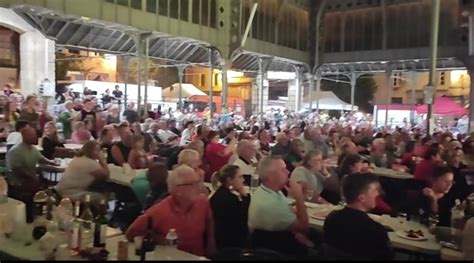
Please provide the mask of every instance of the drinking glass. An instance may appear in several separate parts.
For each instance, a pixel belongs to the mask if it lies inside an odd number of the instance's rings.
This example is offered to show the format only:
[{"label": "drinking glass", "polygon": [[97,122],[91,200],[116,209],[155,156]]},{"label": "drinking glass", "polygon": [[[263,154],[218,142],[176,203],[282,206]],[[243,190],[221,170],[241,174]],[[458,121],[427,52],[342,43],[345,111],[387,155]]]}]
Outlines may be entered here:
[{"label": "drinking glass", "polygon": [[142,236],[138,236],[134,238],[135,253],[138,257],[140,254],[140,253],[143,241],[143,237]]}]

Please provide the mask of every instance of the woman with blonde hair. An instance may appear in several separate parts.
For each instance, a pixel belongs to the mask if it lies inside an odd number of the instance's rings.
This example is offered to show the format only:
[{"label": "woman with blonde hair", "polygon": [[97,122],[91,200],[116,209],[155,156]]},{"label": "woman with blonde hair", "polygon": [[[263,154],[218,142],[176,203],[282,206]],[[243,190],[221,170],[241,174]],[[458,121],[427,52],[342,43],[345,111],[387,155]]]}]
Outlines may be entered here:
[{"label": "woman with blonde hair", "polygon": [[62,197],[68,197],[75,201],[83,201],[85,195],[88,194],[91,196],[91,201],[95,204],[101,202],[99,201],[106,198],[102,193],[89,191],[94,184],[107,181],[109,179],[110,173],[105,159],[100,147],[100,144],[94,141],[88,141],[81,149],[78,154],[68,165],[63,176],[59,181],[56,187],[56,189]]},{"label": "woman with blonde hair", "polygon": [[148,166],[148,162],[149,164],[148,158],[147,158],[144,146],[144,137],[141,135],[132,135],[132,150],[131,150],[128,158],[128,162],[131,168],[134,169],[146,169]]},{"label": "woman with blonde hair", "polygon": [[205,177],[204,179],[205,174],[203,170],[200,167],[201,163],[201,159],[199,154],[197,151],[189,149],[184,149],[179,153],[178,157],[178,161],[176,166],[186,165],[190,167],[195,170],[195,172],[199,175],[201,183],[202,183],[202,192],[207,195],[209,195],[209,190],[205,187],[204,182]]}]

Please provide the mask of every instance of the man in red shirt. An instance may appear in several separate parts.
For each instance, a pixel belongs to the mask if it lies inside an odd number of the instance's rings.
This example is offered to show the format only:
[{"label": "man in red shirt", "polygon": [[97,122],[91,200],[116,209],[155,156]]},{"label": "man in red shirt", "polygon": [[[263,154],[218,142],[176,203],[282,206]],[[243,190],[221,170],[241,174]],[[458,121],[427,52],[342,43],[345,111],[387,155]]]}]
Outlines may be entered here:
[{"label": "man in red shirt", "polygon": [[146,233],[147,218],[153,217],[153,229],[155,232],[155,242],[164,246],[166,242],[166,236],[170,229],[175,229],[178,237],[178,249],[200,256],[212,257],[216,249],[212,211],[207,197],[200,194],[200,179],[196,172],[190,167],[184,165],[178,167],[172,171],[168,178],[168,188],[170,195],[162,201],[148,209],[142,216],[138,217],[132,225],[127,229],[126,234],[127,239],[131,241],[137,236],[144,236]]}]

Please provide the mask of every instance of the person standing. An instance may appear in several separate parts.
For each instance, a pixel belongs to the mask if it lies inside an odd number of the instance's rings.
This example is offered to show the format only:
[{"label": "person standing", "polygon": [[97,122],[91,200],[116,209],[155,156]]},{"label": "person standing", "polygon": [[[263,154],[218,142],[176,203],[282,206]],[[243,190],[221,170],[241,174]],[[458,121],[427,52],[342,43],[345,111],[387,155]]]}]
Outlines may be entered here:
[{"label": "person standing", "polygon": [[63,124],[63,131],[65,139],[70,139],[72,134],[72,122],[76,116],[76,112],[73,108],[74,106],[73,102],[69,100],[70,101],[66,101],[65,105],[65,109],[59,116],[57,120]]},{"label": "person standing", "polygon": [[78,114],[75,120],[84,122],[86,126],[86,129],[90,131],[91,135],[96,139],[98,138],[98,117],[97,113],[93,111],[94,105],[94,103],[89,99],[85,99],[83,105],[84,103],[84,107],[81,111],[80,114]]}]

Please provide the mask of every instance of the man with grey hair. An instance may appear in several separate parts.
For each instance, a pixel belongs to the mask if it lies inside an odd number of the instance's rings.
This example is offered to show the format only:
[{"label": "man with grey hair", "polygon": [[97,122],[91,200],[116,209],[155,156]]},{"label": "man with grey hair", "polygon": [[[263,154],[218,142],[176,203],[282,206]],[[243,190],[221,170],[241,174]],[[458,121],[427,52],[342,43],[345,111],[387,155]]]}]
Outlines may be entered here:
[{"label": "man with grey hair", "polygon": [[231,164],[235,165],[239,167],[241,172],[245,179],[245,184],[249,186],[252,178],[258,178],[258,175],[256,169],[257,162],[256,157],[256,150],[254,145],[251,141],[243,139],[239,142],[237,146],[237,154],[234,160]]},{"label": "man with grey hair", "polygon": [[209,203],[208,198],[200,194],[200,188],[201,182],[199,176],[193,169],[186,165],[182,165],[173,170],[168,177],[167,182],[170,195],[162,201],[148,209],[142,216],[138,217],[132,225],[126,230],[126,236],[128,240],[133,241],[134,237],[146,235],[147,229],[147,224],[148,218],[152,218],[153,222],[153,230],[156,234],[154,238],[155,242],[161,245],[165,245],[165,239],[170,229],[175,229],[179,239],[179,249],[198,256],[212,257],[216,250],[214,231],[214,225],[212,213]]},{"label": "man with grey hair", "polygon": [[[276,250],[280,252],[294,254],[307,253],[307,244],[308,240],[305,237],[309,230],[309,220],[306,208],[304,202],[304,198],[301,185],[292,181],[289,182],[289,186],[287,186],[289,173],[286,167],[284,160],[279,156],[269,156],[263,158],[260,162],[258,167],[259,177],[261,181],[261,186],[256,190],[252,196],[249,208],[249,215],[248,222],[250,230],[253,231],[253,240],[262,233],[286,233],[285,236],[289,239],[284,241],[280,240],[276,242],[286,242],[285,245],[278,244],[278,248],[267,243],[266,248]],[[281,191],[284,187],[295,200],[296,208],[296,213],[288,206],[288,200]]]}]

